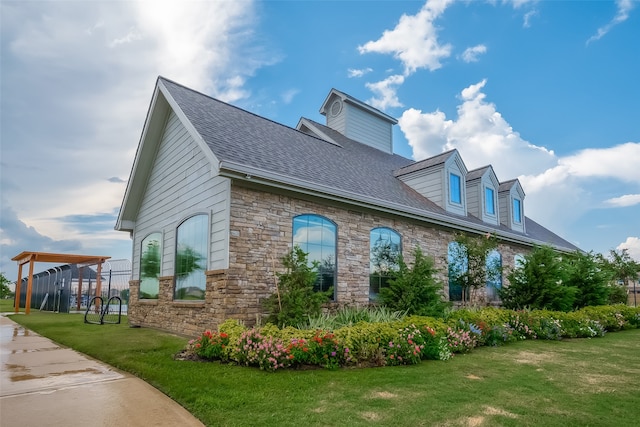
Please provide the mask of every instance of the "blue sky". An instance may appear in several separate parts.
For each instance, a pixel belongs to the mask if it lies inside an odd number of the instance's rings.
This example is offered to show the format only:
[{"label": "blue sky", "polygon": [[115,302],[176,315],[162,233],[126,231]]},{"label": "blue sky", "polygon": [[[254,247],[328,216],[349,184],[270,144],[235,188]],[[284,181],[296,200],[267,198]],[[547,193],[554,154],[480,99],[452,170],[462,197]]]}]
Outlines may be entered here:
[{"label": "blue sky", "polygon": [[525,213],[583,249],[602,253],[625,248],[640,261],[640,4],[635,1],[355,1],[173,2],[151,1],[0,1],[1,37],[1,163],[0,270],[14,280],[18,267],[9,259],[24,250],[75,253],[131,258],[130,236],[113,230],[156,78],[158,74],[293,128],[301,116],[323,122],[318,110],[332,86],[368,103],[399,119],[394,131],[394,151],[417,160],[457,147],[469,169],[492,163],[500,181],[519,177],[526,194]]}]

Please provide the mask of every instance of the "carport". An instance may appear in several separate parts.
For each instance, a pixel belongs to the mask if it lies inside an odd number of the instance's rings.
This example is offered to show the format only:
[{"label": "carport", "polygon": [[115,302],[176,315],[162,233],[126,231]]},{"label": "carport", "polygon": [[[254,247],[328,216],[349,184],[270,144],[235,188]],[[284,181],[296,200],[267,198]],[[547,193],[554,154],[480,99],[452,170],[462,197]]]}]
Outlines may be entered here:
[{"label": "carport", "polygon": [[[24,251],[11,259],[18,263],[18,276],[16,283],[15,296],[16,294],[14,309],[17,314],[20,308],[20,300],[19,296],[21,291],[22,271],[24,265],[29,264],[29,270],[27,282],[27,289],[25,301],[25,314],[30,314],[34,267],[35,262],[66,264],[76,264],[80,270],[84,267],[92,265],[97,265],[96,291],[96,295],[100,295],[101,289],[101,279],[102,265],[106,260],[112,258],[107,256],[99,256],[37,252]],[[82,287],[82,273],[80,273],[79,282],[79,292],[81,295]],[[80,302],[78,298],[78,310]]]}]

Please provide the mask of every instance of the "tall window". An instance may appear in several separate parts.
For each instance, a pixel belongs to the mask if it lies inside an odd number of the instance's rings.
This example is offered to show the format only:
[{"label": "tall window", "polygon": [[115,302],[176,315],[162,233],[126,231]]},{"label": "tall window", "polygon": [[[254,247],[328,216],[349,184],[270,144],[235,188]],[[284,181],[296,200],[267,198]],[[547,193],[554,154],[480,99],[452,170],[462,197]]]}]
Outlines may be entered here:
[{"label": "tall window", "polygon": [[495,205],[494,192],[493,188],[485,187],[485,209],[487,214],[491,215],[495,215]]},{"label": "tall window", "polygon": [[141,245],[140,268],[140,299],[157,299],[159,291],[159,279],[161,268],[162,238],[162,234],[157,232],[149,235],[143,239]]},{"label": "tall window", "polygon": [[500,253],[496,250],[492,250],[487,256],[486,260],[487,280],[486,294],[488,301],[494,301],[499,299],[498,292],[502,285],[502,277],[501,273],[502,269],[502,258]]},{"label": "tall window", "polygon": [[[449,297],[450,301],[463,301],[463,288],[462,283],[459,282],[460,278],[468,269],[467,252],[465,246],[457,242],[450,242],[448,246],[448,271],[449,293]],[[466,299],[470,298],[466,295]]]},{"label": "tall window", "polygon": [[461,204],[462,199],[461,188],[461,180],[460,176],[450,172],[450,199],[452,203]]},{"label": "tall window", "polygon": [[184,221],[177,229],[175,264],[175,288],[174,299],[179,300],[204,300],[206,284],[206,278],[204,273],[208,264],[207,250],[208,234],[208,215],[196,215]]},{"label": "tall window", "polygon": [[521,223],[522,219],[521,208],[521,201],[518,199],[513,198],[513,216],[514,222],[519,223]]},{"label": "tall window", "polygon": [[319,215],[306,214],[298,216],[293,219],[293,246],[299,246],[308,256],[309,263],[317,262],[319,266],[316,282],[314,288],[317,291],[326,291],[333,287],[335,293],[336,271],[336,225],[331,221]]},{"label": "tall window", "polygon": [[399,270],[399,258],[401,254],[401,238],[399,234],[393,230],[388,228],[374,228],[370,233],[370,289],[369,294],[371,300],[376,300],[381,288],[385,287],[392,274]]}]

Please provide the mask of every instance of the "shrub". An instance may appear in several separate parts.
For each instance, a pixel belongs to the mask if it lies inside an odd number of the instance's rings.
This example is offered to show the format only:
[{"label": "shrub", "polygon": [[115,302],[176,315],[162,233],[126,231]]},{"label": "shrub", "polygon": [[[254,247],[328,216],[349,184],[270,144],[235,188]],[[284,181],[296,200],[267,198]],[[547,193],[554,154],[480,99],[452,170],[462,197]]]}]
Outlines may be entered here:
[{"label": "shrub", "polygon": [[300,324],[310,317],[320,315],[322,305],[328,298],[333,291],[319,292],[314,291],[314,286],[317,276],[318,263],[308,264],[307,255],[299,246],[295,246],[282,260],[282,264],[286,269],[286,273],[277,273],[276,292],[264,300],[263,305],[269,312],[267,321],[279,325],[296,325]]},{"label": "shrub", "polygon": [[409,315],[442,316],[449,304],[442,300],[441,292],[443,285],[434,277],[437,271],[432,258],[424,256],[419,247],[414,250],[414,262],[413,267],[408,267],[401,256],[399,260],[399,269],[394,278],[390,279],[388,286],[380,289],[380,299],[383,304],[393,310],[405,312]]},{"label": "shrub", "polygon": [[627,304],[628,298],[628,292],[627,287],[613,284],[608,287],[609,294],[608,292],[608,304],[612,305],[619,304]]},{"label": "shrub", "polygon": [[223,360],[227,358],[226,350],[229,345],[229,338],[227,334],[223,332],[221,333],[213,332],[207,330],[197,339],[189,342],[193,346],[194,352],[198,357],[209,360]]},{"label": "shrub", "polygon": [[391,365],[401,365],[416,364],[420,362],[422,350],[424,349],[424,339],[420,330],[414,324],[399,331],[395,340],[389,341],[386,351],[386,364]]},{"label": "shrub", "polygon": [[468,329],[454,328],[449,327],[447,330],[447,339],[449,347],[452,353],[466,353],[472,350],[477,344],[477,337],[475,333]]},{"label": "shrub", "polygon": [[573,308],[577,289],[571,286],[567,286],[563,283],[565,276],[561,260],[553,248],[546,246],[537,247],[529,254],[525,256],[524,262],[507,276],[510,283],[508,287],[503,287],[498,291],[504,307],[511,309],[544,309],[562,311],[568,311]]},{"label": "shrub", "polygon": [[289,367],[292,363],[293,356],[288,353],[281,339],[277,339],[271,336],[267,337],[262,336],[259,331],[255,329],[251,329],[242,333],[235,352],[235,360],[240,364],[244,364],[248,366],[258,366],[261,370],[274,371],[278,369]]},{"label": "shrub", "polygon": [[605,271],[601,269],[593,253],[584,253],[577,251],[566,258],[564,264],[566,271],[566,285],[577,289],[574,304],[575,309],[587,306],[593,306],[604,305],[608,303],[609,291],[607,284],[609,280],[609,276]]},{"label": "shrub", "polygon": [[350,349],[341,345],[333,333],[318,331],[311,342],[313,342],[311,359],[312,363],[322,366],[328,369],[336,369],[342,365],[342,364],[351,360]]}]

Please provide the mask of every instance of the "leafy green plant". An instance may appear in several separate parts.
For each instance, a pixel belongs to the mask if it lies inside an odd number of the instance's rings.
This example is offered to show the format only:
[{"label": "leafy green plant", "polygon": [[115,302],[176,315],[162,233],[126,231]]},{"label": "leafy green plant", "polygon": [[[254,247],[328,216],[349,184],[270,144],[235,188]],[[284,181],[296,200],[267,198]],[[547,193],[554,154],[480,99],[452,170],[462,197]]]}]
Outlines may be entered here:
[{"label": "leafy green plant", "polygon": [[577,288],[565,284],[565,274],[560,256],[554,249],[548,246],[539,246],[526,256],[519,266],[508,275],[509,286],[498,290],[504,307],[512,309],[545,309],[561,311],[568,311],[573,308]]},{"label": "leafy green plant", "polygon": [[227,358],[228,354],[226,351],[229,345],[229,335],[223,332],[219,333],[207,330],[198,339],[189,341],[189,345],[193,350],[195,354],[204,359],[211,360],[223,360]]},{"label": "leafy green plant", "polygon": [[399,260],[399,269],[395,277],[389,281],[389,286],[380,290],[380,301],[392,310],[405,312],[410,315],[415,314],[427,316],[442,316],[449,304],[442,299],[441,291],[443,285],[435,278],[436,270],[433,259],[424,255],[419,247],[414,250],[414,263],[412,267],[407,266],[402,256]]},{"label": "leafy green plant", "polygon": [[574,307],[579,308],[587,306],[593,306],[604,305],[608,303],[609,290],[608,286],[609,276],[601,267],[598,262],[596,256],[592,253],[585,253],[577,251],[563,259],[565,269],[566,285],[577,289],[574,302]]},{"label": "leafy green plant", "polygon": [[310,317],[319,316],[322,305],[332,293],[332,288],[325,292],[314,291],[314,285],[316,281],[318,265],[317,261],[309,264],[307,255],[299,246],[295,246],[287,255],[282,258],[282,264],[287,270],[283,273],[277,273],[276,292],[264,300],[263,305],[269,312],[267,321],[281,326],[302,324]]}]

